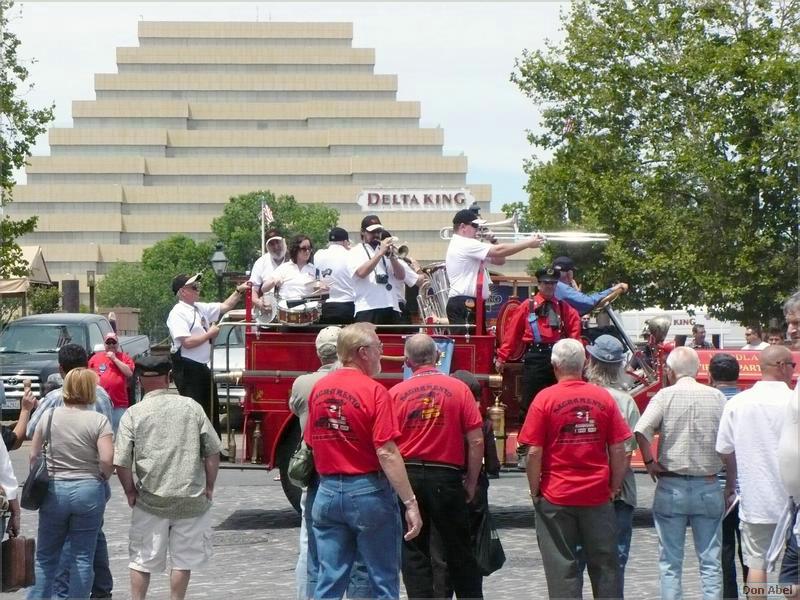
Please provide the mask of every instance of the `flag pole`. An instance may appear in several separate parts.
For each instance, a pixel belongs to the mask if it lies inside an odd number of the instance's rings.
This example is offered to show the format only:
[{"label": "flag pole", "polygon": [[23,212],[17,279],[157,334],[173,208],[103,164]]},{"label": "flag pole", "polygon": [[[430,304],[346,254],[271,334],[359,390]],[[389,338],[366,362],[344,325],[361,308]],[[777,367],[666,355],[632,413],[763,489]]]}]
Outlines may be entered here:
[{"label": "flag pole", "polygon": [[265,208],[265,201],[263,195],[261,197],[260,224],[261,222],[261,245],[260,252],[262,255],[265,251],[265,221],[264,223],[265,218],[264,214]]}]

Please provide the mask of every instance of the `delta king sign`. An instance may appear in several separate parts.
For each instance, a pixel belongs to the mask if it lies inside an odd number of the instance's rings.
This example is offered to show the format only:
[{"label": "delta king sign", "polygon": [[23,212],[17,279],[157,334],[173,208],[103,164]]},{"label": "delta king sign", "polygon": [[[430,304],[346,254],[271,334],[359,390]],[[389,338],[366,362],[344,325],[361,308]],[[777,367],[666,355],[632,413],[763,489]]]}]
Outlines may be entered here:
[{"label": "delta king sign", "polygon": [[474,196],[468,189],[365,189],[357,195],[357,202],[365,212],[395,211],[451,211],[469,207],[475,200]]}]

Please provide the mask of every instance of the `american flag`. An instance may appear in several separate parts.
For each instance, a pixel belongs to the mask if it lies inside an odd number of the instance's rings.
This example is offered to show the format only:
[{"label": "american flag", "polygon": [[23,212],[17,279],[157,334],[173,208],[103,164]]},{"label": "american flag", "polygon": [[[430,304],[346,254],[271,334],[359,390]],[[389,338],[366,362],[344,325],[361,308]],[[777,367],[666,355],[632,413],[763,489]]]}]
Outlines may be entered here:
[{"label": "american flag", "polygon": [[274,222],[274,217],[272,212],[270,208],[267,203],[263,203],[262,212],[265,224],[269,224]]}]

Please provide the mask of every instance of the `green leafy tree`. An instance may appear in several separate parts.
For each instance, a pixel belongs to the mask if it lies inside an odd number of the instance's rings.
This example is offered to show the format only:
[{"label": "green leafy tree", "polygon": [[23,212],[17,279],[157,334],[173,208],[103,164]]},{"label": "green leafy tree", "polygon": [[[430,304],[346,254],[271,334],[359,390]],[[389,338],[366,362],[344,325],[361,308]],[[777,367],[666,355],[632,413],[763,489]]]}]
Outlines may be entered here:
[{"label": "green leafy tree", "polygon": [[530,200],[527,217],[541,229],[577,227],[612,234],[611,243],[578,262],[586,289],[597,289],[614,280],[631,281],[630,306],[660,305],[664,308],[705,305],[717,316],[761,323],[779,314],[780,301],[798,285],[798,143],[800,139],[800,2],[793,0],[777,3],[760,0],[593,0],[576,0],[561,20],[567,36],[560,44],[549,43],[544,51],[523,52],[510,79],[543,110],[542,131],[529,132],[529,141],[541,154],[525,162]]},{"label": "green leafy tree", "polygon": [[24,97],[34,86],[29,81],[29,71],[20,61],[17,54],[20,41],[8,28],[14,3],[10,0],[0,0],[0,279],[27,275],[27,267],[20,248],[15,241],[18,237],[34,231],[37,221],[37,216],[22,220],[14,220],[4,214],[4,207],[12,201],[12,191],[14,184],[13,171],[24,167],[37,136],[45,132],[47,124],[53,120],[54,105],[43,109],[32,109]]},{"label": "green leafy tree", "polygon": [[337,210],[321,204],[298,203],[292,196],[275,197],[270,191],[258,191],[231,198],[222,215],[214,220],[211,227],[215,235],[224,244],[224,251],[229,261],[228,269],[232,271],[243,271],[251,267],[253,263],[262,253],[261,248],[260,217],[262,200],[268,204],[276,221],[266,227],[275,227],[287,238],[297,234],[307,235],[312,241],[316,249],[327,245],[327,232],[338,223],[339,214]]},{"label": "green leafy tree", "polygon": [[129,306],[140,309],[140,328],[155,342],[167,337],[166,318],[176,299],[171,290],[171,281],[177,274],[202,272],[204,284],[201,288],[201,300],[216,301],[217,286],[209,262],[213,249],[211,242],[197,242],[183,235],[176,235],[159,242],[144,251],[141,263],[118,263],[98,282],[97,289],[99,303],[106,307]]},{"label": "green leafy tree", "polygon": [[61,293],[58,287],[54,286],[33,286],[28,290],[27,300],[31,314],[40,314],[56,312],[59,310],[59,305],[61,297]]}]

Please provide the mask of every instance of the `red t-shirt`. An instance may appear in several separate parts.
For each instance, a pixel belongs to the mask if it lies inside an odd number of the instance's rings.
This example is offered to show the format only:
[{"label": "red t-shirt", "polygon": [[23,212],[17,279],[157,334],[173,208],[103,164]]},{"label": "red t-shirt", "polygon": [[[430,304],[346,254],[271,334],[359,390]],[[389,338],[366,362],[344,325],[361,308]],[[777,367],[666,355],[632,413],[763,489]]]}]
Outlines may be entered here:
[{"label": "red t-shirt", "polygon": [[392,387],[390,393],[400,422],[401,434],[397,444],[405,460],[420,460],[444,463],[464,467],[464,437],[468,431],[482,428],[482,420],[473,395],[470,390],[463,382],[448,376],[433,368],[425,368],[416,371],[412,377]]},{"label": "red t-shirt", "polygon": [[543,448],[540,492],[550,503],[571,506],[595,506],[609,501],[610,483],[610,471],[607,446],[622,442],[632,435],[615,401],[608,391],[587,382],[571,380],[562,382],[544,389],[535,396],[519,436],[520,443]]},{"label": "red t-shirt", "polygon": [[313,448],[316,470],[322,475],[346,474],[351,475],[370,473],[381,470],[375,450],[387,442],[398,438],[400,433],[390,397],[385,387],[356,369],[341,368],[322,378],[313,388],[309,402],[309,415],[304,434],[305,442]]},{"label": "red t-shirt", "polygon": [[[108,394],[114,408],[127,408],[129,405],[128,388],[128,378],[124,376],[117,365],[111,359],[107,357],[105,352],[97,352],[89,360],[88,367],[96,372],[99,376],[99,384]],[[116,352],[116,357],[134,371],[135,365],[130,356],[123,352]]]}]

